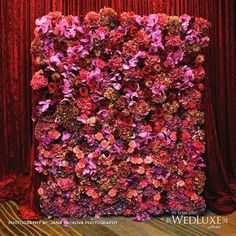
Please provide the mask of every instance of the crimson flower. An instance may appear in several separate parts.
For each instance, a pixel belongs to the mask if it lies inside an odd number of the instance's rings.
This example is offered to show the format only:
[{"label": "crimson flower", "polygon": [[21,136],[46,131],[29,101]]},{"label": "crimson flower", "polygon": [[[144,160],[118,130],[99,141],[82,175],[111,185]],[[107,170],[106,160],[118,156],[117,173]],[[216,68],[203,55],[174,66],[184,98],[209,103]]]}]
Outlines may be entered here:
[{"label": "crimson flower", "polygon": [[79,90],[80,95],[84,97],[87,97],[89,93],[89,91],[87,87],[80,87]]}]

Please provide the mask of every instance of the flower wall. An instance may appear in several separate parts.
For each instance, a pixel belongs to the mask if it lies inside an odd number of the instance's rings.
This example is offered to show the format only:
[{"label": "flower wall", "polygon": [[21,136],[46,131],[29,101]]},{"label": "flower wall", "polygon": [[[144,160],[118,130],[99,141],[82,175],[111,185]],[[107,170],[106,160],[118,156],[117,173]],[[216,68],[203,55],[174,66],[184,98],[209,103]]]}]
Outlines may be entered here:
[{"label": "flower wall", "polygon": [[31,84],[37,106],[32,113],[35,124],[34,134],[38,142],[38,155],[35,162],[36,171],[48,177],[42,179],[39,189],[41,212],[47,216],[65,217],[66,216],[81,217],[85,215],[119,215],[132,216],[139,221],[149,219],[151,215],[158,215],[166,213],[179,214],[197,214],[205,210],[205,201],[201,195],[205,180],[203,155],[205,150],[203,123],[204,123],[204,114],[201,103],[205,72],[203,67],[204,57],[201,50],[209,43],[208,30],[210,25],[207,20],[187,15],[177,16],[168,16],[164,14],[153,14],[146,16],[140,16],[130,12],[125,12],[119,15],[111,8],[102,8],[99,13],[89,12],[82,20],[75,16],[63,16],[58,12],[52,12],[36,20],[35,38],[31,48],[34,60],[35,73],[32,78]]}]

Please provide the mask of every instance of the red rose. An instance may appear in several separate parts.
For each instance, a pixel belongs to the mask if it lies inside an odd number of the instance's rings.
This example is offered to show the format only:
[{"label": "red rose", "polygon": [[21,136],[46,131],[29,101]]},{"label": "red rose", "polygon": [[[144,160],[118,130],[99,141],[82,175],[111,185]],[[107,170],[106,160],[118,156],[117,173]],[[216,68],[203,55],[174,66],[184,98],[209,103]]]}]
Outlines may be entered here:
[{"label": "red rose", "polygon": [[131,37],[133,37],[137,34],[138,30],[138,28],[134,26],[132,28],[131,26],[130,33]]},{"label": "red rose", "polygon": [[123,118],[124,122],[125,125],[132,126],[133,124],[133,117],[131,116],[127,116]]},{"label": "red rose", "polygon": [[189,104],[189,106],[191,109],[196,108],[196,103],[192,101],[190,101]]},{"label": "red rose", "polygon": [[98,85],[96,80],[97,79],[93,78],[89,80],[88,83],[89,86],[92,91],[94,91],[98,89]]},{"label": "red rose", "polygon": [[84,68],[87,64],[85,60],[80,60],[78,64],[79,64],[80,67]]},{"label": "red rose", "polygon": [[143,71],[142,69],[144,75],[149,75],[150,74],[152,70],[151,67],[147,66],[143,67]]},{"label": "red rose", "polygon": [[198,149],[199,151],[203,151],[204,149],[204,143],[203,143],[199,141],[194,141],[192,144],[194,148]]},{"label": "red rose", "polygon": [[176,98],[176,94],[174,93],[170,93],[168,97],[168,101],[170,101],[170,102],[175,100]]},{"label": "red rose", "polygon": [[102,69],[106,67],[107,65],[107,63],[102,60],[98,60],[96,63],[96,65],[97,67]]},{"label": "red rose", "polygon": [[87,97],[89,93],[89,91],[87,87],[80,87],[79,90],[80,95],[84,97]]},{"label": "red rose", "polygon": [[204,91],[204,84],[200,83],[198,84],[198,88],[200,91]]},{"label": "red rose", "polygon": [[192,136],[188,133],[190,132],[183,132],[181,136],[181,140],[184,141],[188,141],[191,137]]},{"label": "red rose", "polygon": [[54,93],[57,89],[57,84],[55,83],[49,83],[48,85],[48,89],[50,93]]},{"label": "red rose", "polygon": [[87,103],[88,108],[93,111],[97,109],[97,105],[93,103],[89,103],[88,105]]}]

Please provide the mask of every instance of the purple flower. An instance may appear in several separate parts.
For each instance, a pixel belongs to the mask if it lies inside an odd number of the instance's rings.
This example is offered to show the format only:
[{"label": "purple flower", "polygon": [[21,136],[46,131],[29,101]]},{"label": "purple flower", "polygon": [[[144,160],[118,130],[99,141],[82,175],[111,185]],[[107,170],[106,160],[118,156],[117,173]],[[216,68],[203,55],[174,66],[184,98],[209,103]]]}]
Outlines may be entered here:
[{"label": "purple flower", "polygon": [[175,64],[176,64],[183,60],[184,52],[182,50],[178,50],[174,52],[172,52],[167,56],[171,58],[172,58]]},{"label": "purple flower", "polygon": [[144,221],[152,219],[151,218],[149,214],[145,212],[144,213],[140,213],[136,215],[134,215],[136,216],[132,218],[135,220],[138,221]]},{"label": "purple flower", "polygon": [[161,41],[161,39],[159,39],[156,41],[151,43],[151,47],[150,47],[149,51],[155,53],[159,50],[157,49],[164,50],[164,47]]},{"label": "purple flower", "polygon": [[113,86],[116,90],[120,90],[122,87],[120,83],[113,83]]},{"label": "purple flower", "polygon": [[108,110],[104,109],[103,109],[99,111],[98,114],[105,118],[108,117],[109,113]]},{"label": "purple flower", "polygon": [[190,30],[187,32],[186,41],[187,42],[191,44],[198,43],[199,42],[199,38],[197,36],[195,31],[194,30]]},{"label": "purple flower", "polygon": [[93,161],[89,160],[88,164],[90,165],[88,165],[89,169],[96,169],[96,165]]},{"label": "purple flower", "polygon": [[43,32],[41,33],[45,33],[49,30],[49,26],[51,25],[51,20],[49,16],[44,16],[40,18],[35,21],[36,26],[38,26],[38,30],[40,30]]},{"label": "purple flower", "polygon": [[162,39],[161,31],[162,30],[158,29],[156,30],[151,33],[152,39],[154,43],[160,43]]},{"label": "purple flower", "polygon": [[44,101],[40,101],[39,104],[38,108],[39,106],[39,112],[42,113],[46,111],[49,107],[52,101],[49,99],[48,99]]},{"label": "purple flower", "polygon": [[96,103],[97,102],[101,100],[105,100],[105,98],[99,93],[93,93],[91,96],[92,101]]},{"label": "purple flower", "polygon": [[184,31],[186,31],[187,30],[189,25],[189,20],[190,22],[191,18],[189,15],[185,14],[183,15],[181,15],[180,18],[182,22],[182,26]]},{"label": "purple flower", "polygon": [[68,22],[64,19],[60,20],[58,24],[57,23],[54,29],[54,34],[59,36],[64,35],[65,35],[66,32],[69,27],[69,26]]},{"label": "purple flower", "polygon": [[163,94],[165,89],[165,86],[160,84],[157,82],[156,82],[152,85],[151,90],[153,94]]},{"label": "purple flower", "polygon": [[70,83],[67,79],[63,79],[64,84],[63,87],[63,91],[62,89],[63,94],[67,95],[72,92],[72,89],[70,87]]},{"label": "purple flower", "polygon": [[174,68],[175,66],[175,61],[171,58],[173,57],[168,56],[166,60],[164,62],[164,66],[167,67]]},{"label": "purple flower", "polygon": [[135,21],[140,25],[141,25],[142,19],[143,18],[139,15],[135,15],[134,18],[135,16]]},{"label": "purple flower", "polygon": [[70,58],[77,55],[79,53],[83,50],[83,46],[81,44],[80,46],[68,47],[67,50],[67,54],[69,58]]},{"label": "purple flower", "polygon": [[60,54],[57,54],[50,57],[50,62],[53,63],[54,63],[58,66],[61,62],[59,58]]},{"label": "purple flower", "polygon": [[93,78],[99,78],[100,76],[101,70],[99,68],[95,68],[97,69],[93,70],[89,73],[89,77],[90,79]]},{"label": "purple flower", "polygon": [[65,131],[62,133],[62,141],[64,141],[68,140],[71,136],[71,134],[69,132]]},{"label": "purple flower", "polygon": [[131,67],[127,64],[123,64],[123,68],[126,70],[127,70]]},{"label": "purple flower", "polygon": [[148,27],[152,27],[156,25],[158,21],[158,15],[154,14],[150,14],[147,18],[147,25]]}]

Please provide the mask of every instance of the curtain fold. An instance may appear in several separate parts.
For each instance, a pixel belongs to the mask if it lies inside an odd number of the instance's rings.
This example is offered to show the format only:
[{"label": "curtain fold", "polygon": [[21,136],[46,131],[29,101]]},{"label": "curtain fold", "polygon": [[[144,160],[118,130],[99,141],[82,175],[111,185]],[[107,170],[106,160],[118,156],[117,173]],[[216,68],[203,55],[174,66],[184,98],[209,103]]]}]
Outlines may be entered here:
[{"label": "curtain fold", "polygon": [[198,16],[208,19],[212,24],[210,45],[206,50],[206,73],[204,107],[206,114],[206,122],[205,126],[206,132],[207,149],[205,157],[207,165],[206,169],[207,181],[204,193],[209,207],[216,212],[222,214],[227,214],[235,210],[236,190],[236,104],[236,83],[235,30],[235,11],[233,1],[229,0],[218,0],[214,1],[208,0],[144,0],[140,1],[134,0],[51,0],[46,1],[26,0],[2,0],[0,4],[0,58],[1,62],[0,73],[0,135],[0,201],[14,198],[21,203],[20,213],[23,219],[37,219],[41,216],[37,213],[39,208],[37,198],[36,190],[39,183],[39,176],[33,170],[33,163],[36,152],[36,145],[32,133],[31,111],[34,103],[29,85],[31,77],[31,70],[32,64],[30,50],[30,44],[33,38],[34,23],[36,18],[46,14],[50,11],[60,11],[65,15],[71,14],[82,17],[90,10],[96,11],[105,6],[114,8],[117,12],[132,11],[140,15],[161,12],[170,15],[180,15],[186,13],[190,15]]}]

